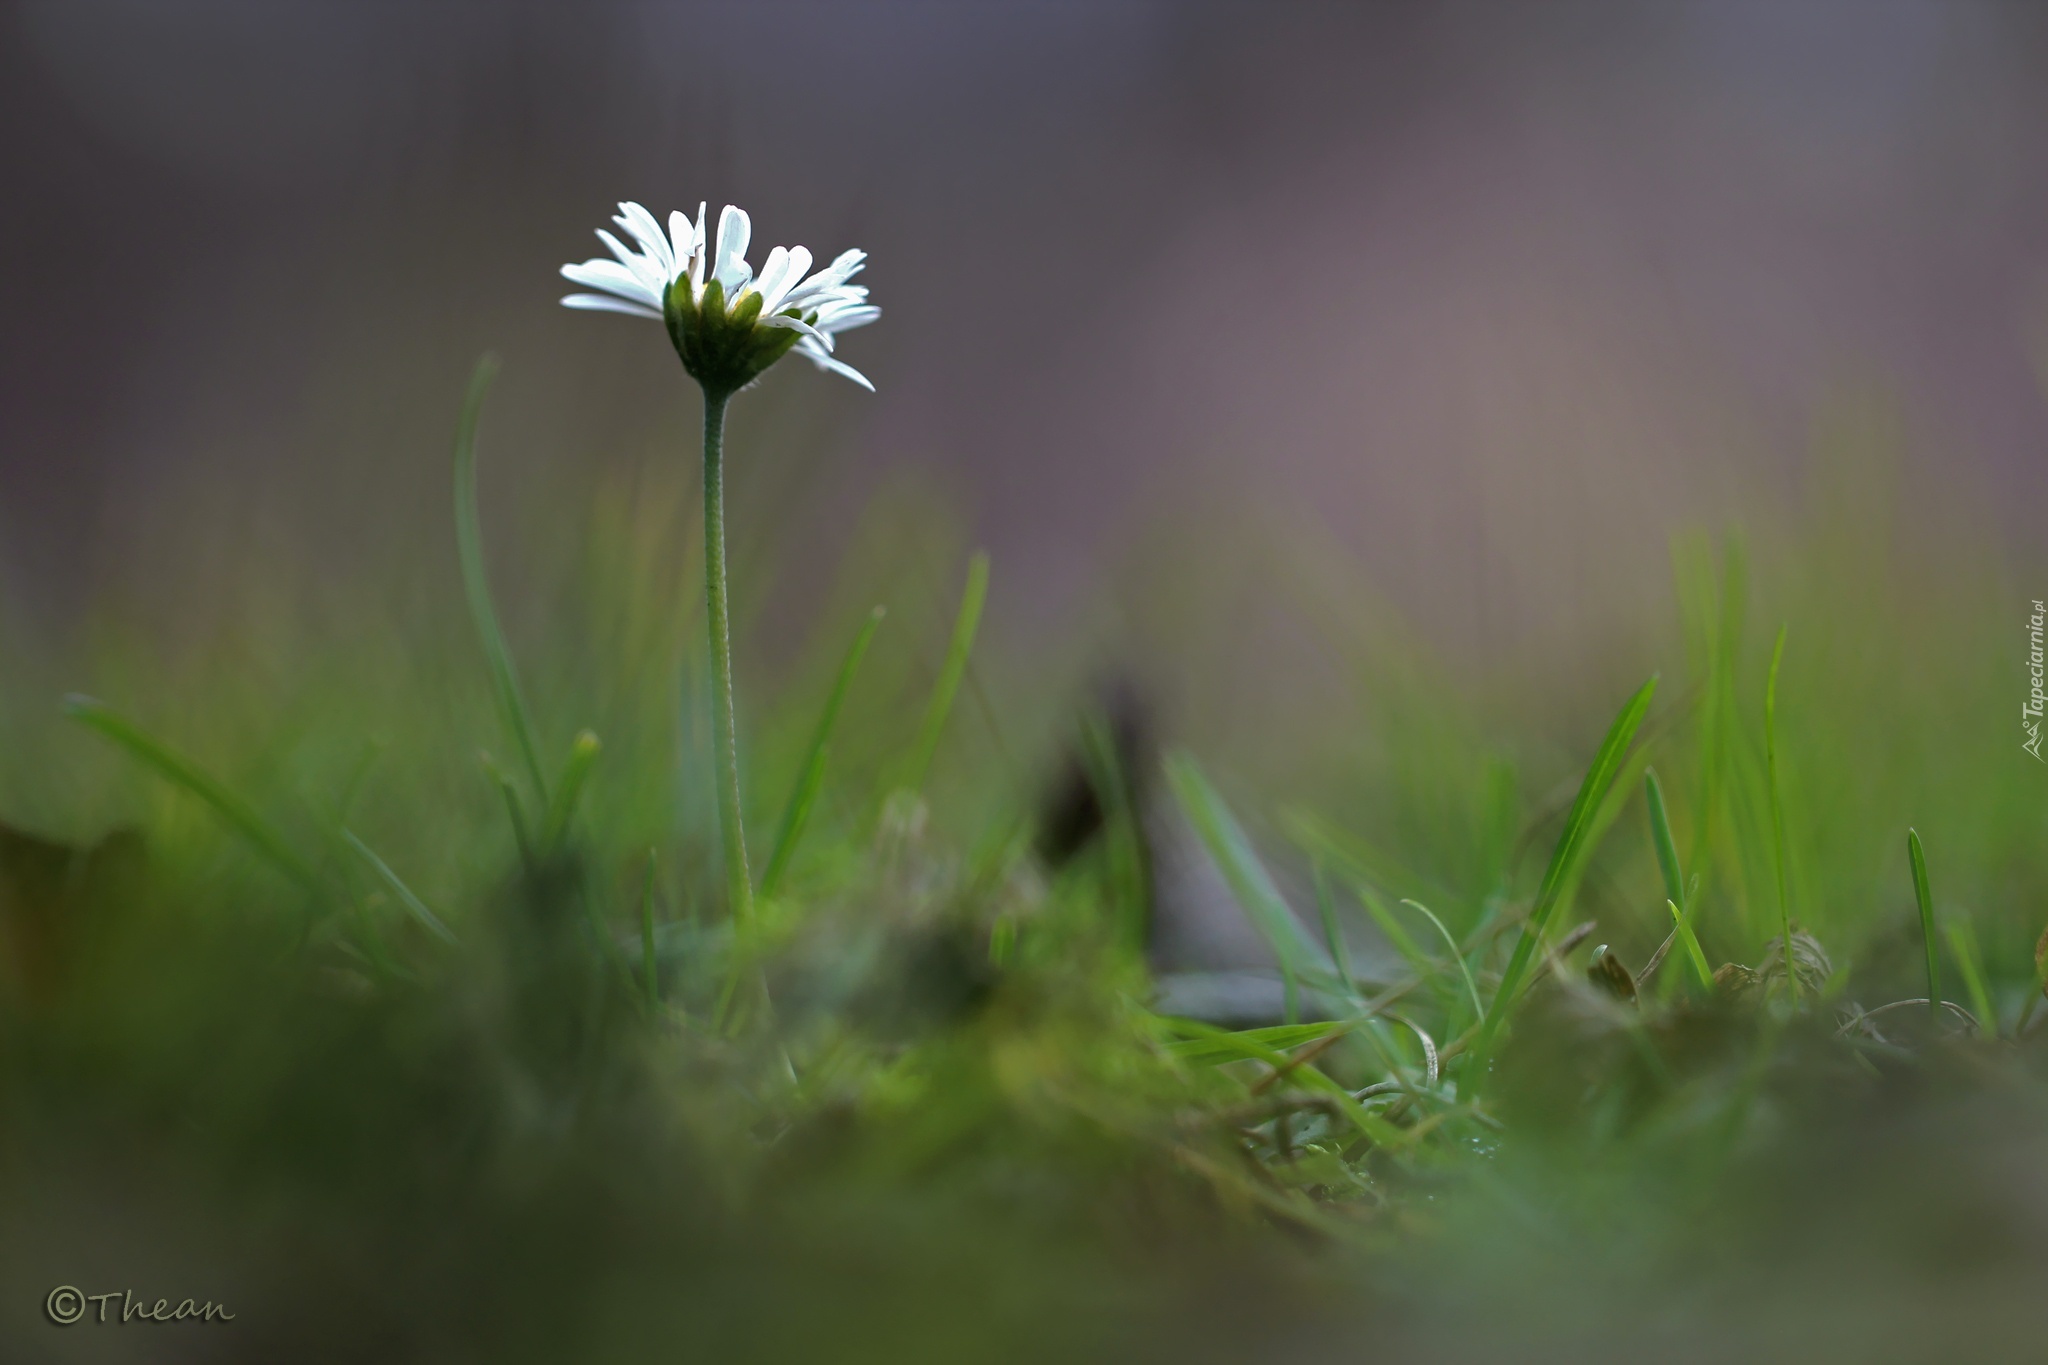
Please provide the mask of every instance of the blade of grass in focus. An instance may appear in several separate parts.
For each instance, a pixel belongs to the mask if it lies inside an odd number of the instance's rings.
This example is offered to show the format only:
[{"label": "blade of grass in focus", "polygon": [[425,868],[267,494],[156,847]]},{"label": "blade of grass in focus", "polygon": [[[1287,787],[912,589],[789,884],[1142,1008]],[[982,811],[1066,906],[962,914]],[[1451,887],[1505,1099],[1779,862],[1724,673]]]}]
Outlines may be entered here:
[{"label": "blade of grass in focus", "polygon": [[886,610],[879,605],[871,611],[844,658],[810,740],[798,780],[785,805],[759,889],[763,898],[773,895],[803,833],[822,786],[830,742],[853,679]]},{"label": "blade of grass in focus", "polygon": [[1691,925],[1688,912],[1681,911],[1676,902],[1667,899],[1666,904],[1674,925],[1674,931],[1679,937],[1694,971],[1704,990],[1711,991],[1713,987],[1713,974],[1699,941]]},{"label": "blade of grass in focus", "polygon": [[1360,881],[1353,888],[1356,896],[1380,929],[1418,978],[1430,981],[1437,973],[1437,966],[1371,887]]},{"label": "blade of grass in focus", "polygon": [[1506,1013],[1513,1006],[1550,917],[1587,851],[1587,832],[1648,710],[1658,679],[1653,674],[1624,705],[1611,726],[1583,780],[1544,875],[1538,894],[1487,1011],[1483,1015],[1476,1041],[1468,1056],[1468,1074],[1476,1080],[1483,1077]]},{"label": "blade of grass in focus", "polygon": [[99,700],[78,694],[65,698],[64,714],[105,736],[161,776],[198,797],[277,868],[317,899],[325,900],[325,893],[310,865],[289,844],[246,800],[187,758]]},{"label": "blade of grass in focus", "polygon": [[[1209,1045],[1218,1060],[1244,1059],[1261,1061],[1277,1072],[1285,1073],[1303,1088],[1327,1096],[1337,1108],[1359,1131],[1385,1149],[1398,1152],[1412,1145],[1411,1135],[1367,1111],[1346,1089],[1315,1066],[1297,1063],[1260,1035],[1272,1036],[1272,1030],[1234,1032],[1191,1020],[1174,1018],[1163,1021],[1170,1029]],[[1299,1037],[1303,1043],[1314,1041],[1334,1031],[1331,1024],[1282,1026],[1296,1031],[1279,1037]]]},{"label": "blade of grass in focus", "polygon": [[1692,926],[1692,904],[1683,877],[1683,870],[1672,834],[1661,786],[1655,770],[1645,771],[1645,790],[1655,850],[1674,921],[1674,931],[1678,933],[1702,989],[1712,990],[1712,974]]},{"label": "blade of grass in focus", "polygon": [[1170,1031],[1188,1034],[1168,1044],[1168,1050],[1181,1060],[1195,1064],[1215,1064],[1250,1056],[1264,1057],[1268,1052],[1284,1052],[1347,1031],[1356,1026],[1352,1021],[1335,1024],[1327,1022],[1272,1026],[1228,1032],[1217,1030],[1213,1033],[1199,1022],[1169,1018],[1164,1021]]},{"label": "blade of grass in focus", "polygon": [[534,790],[537,807],[545,812],[549,803],[549,788],[542,768],[532,725],[510,652],[500,627],[489,586],[482,545],[477,496],[475,441],[481,407],[500,365],[495,355],[487,354],[478,361],[470,379],[456,437],[454,457],[454,497],[457,543],[463,584],[469,608],[489,664],[500,717],[519,750]]},{"label": "blade of grass in focus", "polygon": [[1457,941],[1439,917],[1420,902],[1410,898],[1405,898],[1400,902],[1426,917],[1446,944],[1451,962],[1456,965],[1462,977],[1473,1012],[1474,1021],[1484,1016],[1485,1009],[1474,978],[1461,952]]}]

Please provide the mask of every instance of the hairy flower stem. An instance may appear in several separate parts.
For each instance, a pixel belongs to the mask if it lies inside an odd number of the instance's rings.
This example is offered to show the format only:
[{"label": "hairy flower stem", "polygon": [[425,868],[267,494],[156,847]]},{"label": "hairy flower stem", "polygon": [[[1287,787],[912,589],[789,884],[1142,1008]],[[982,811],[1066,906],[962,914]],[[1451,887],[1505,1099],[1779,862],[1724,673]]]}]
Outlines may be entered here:
[{"label": "hairy flower stem", "polygon": [[704,534],[708,625],[713,675],[714,738],[721,832],[730,911],[737,929],[746,930],[753,919],[753,901],[742,820],[736,734],[724,529],[722,464],[724,415],[730,394],[706,388],[704,395]]}]

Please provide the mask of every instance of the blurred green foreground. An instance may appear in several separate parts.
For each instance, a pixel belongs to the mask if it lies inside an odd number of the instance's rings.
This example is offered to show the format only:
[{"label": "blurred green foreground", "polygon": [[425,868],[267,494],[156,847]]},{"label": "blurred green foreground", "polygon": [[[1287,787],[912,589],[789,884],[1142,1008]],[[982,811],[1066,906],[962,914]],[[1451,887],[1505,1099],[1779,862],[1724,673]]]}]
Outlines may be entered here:
[{"label": "blurred green foreground", "polygon": [[[1206,536],[1204,564],[1126,576],[1127,613],[1200,626],[1151,650],[1170,755],[1120,747],[1088,681],[1101,659],[1013,649],[960,605],[965,553],[929,506],[879,505],[860,531],[802,649],[740,631],[740,649],[783,660],[777,688],[741,679],[749,822],[766,878],[757,929],[736,936],[718,890],[688,479],[658,472],[594,487],[538,607],[507,614],[506,672],[479,646],[455,554],[347,589],[252,566],[249,593],[176,641],[114,604],[59,650],[17,628],[13,654],[62,653],[65,684],[31,661],[7,687],[0,895],[0,1358],[10,1361],[1928,1360],[2030,1358],[2048,1325],[2048,1116],[2034,941],[2048,923],[2048,772],[2020,749],[2032,588],[1938,498],[1816,480],[1800,518],[1752,534],[1676,539],[1670,609],[1534,680],[1439,660],[1293,527]],[[1168,830],[1179,830],[1269,944],[1281,1008],[1249,1030],[1156,1014],[1147,954]],[[1223,657],[1250,622],[1282,615],[1340,676],[1339,704],[1267,710]],[[225,1305],[233,1321],[52,1321],[57,1287]],[[1074,837],[1048,843],[1062,782],[1085,809]]]}]

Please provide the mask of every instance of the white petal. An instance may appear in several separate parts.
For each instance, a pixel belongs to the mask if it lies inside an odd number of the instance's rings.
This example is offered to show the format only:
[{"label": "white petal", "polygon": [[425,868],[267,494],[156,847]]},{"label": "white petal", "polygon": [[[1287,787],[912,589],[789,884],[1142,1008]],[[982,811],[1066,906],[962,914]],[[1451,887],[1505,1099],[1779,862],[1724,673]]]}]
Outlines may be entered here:
[{"label": "white petal", "polygon": [[722,211],[718,227],[716,250],[713,254],[712,272],[719,279],[729,299],[752,277],[752,270],[744,259],[751,235],[751,223],[747,214],[736,206],[726,205]]},{"label": "white petal", "polygon": [[608,230],[600,228],[595,232],[620,263],[630,268],[635,261],[643,258],[641,253],[626,246]]},{"label": "white petal", "polygon": [[655,320],[662,320],[662,314],[620,298],[609,295],[593,294],[571,294],[560,299],[563,305],[571,308],[592,311],[606,311]]},{"label": "white petal", "polygon": [[821,326],[826,321],[852,311],[872,306],[860,298],[841,293],[836,293],[819,300],[813,300],[804,305],[804,313],[815,316]]},{"label": "white petal", "polygon": [[874,393],[874,384],[858,371],[819,350],[812,349],[808,344],[800,343],[799,348],[803,353],[808,358],[822,370],[840,374],[850,379],[868,390]]},{"label": "white petal", "polygon": [[660,291],[652,287],[636,273],[615,262],[594,259],[580,264],[564,264],[560,270],[561,275],[572,282],[616,294],[636,302],[659,310],[662,303]]},{"label": "white petal", "polygon": [[743,258],[729,260],[721,264],[714,274],[724,288],[729,299],[737,296],[751,278],[752,270],[750,266]]},{"label": "white petal", "polygon": [[798,246],[788,250],[784,258],[784,270],[775,280],[770,281],[768,268],[764,266],[758,284],[763,296],[763,313],[779,312],[785,305],[784,300],[796,282],[802,279],[811,262],[811,254],[806,247]]},{"label": "white petal", "polygon": [[793,292],[811,292],[825,290],[841,286],[861,268],[864,253],[855,251],[845,253],[832,264],[818,271],[800,283]]},{"label": "white petal", "polygon": [[802,320],[782,313],[764,314],[758,320],[756,325],[773,327],[796,331],[808,337],[816,338],[829,344],[829,339],[821,332]]},{"label": "white petal", "polygon": [[699,198],[696,202],[696,256],[690,257],[690,297],[697,300],[705,294],[705,258],[711,255],[711,246],[705,237],[705,201]]},{"label": "white petal", "polygon": [[789,263],[789,253],[785,248],[778,246],[771,249],[764,261],[761,270],[754,280],[753,288],[763,296],[763,312],[769,311],[767,294],[771,288],[775,288],[779,294],[786,291],[780,288],[783,277],[787,271]]},{"label": "white petal", "polygon": [[682,211],[672,211],[669,218],[669,227],[672,254],[677,274],[682,273],[695,249],[696,241],[696,227]]},{"label": "white petal", "polygon": [[640,244],[644,252],[660,266],[666,278],[674,278],[674,261],[667,238],[654,216],[637,202],[622,202],[619,206],[622,214],[617,220]]},{"label": "white petal", "polygon": [[834,296],[844,296],[858,299],[866,297],[868,292],[865,286],[852,286],[835,277],[830,268],[818,273],[791,290],[785,301],[785,306],[799,302],[806,302],[807,307],[815,306]]},{"label": "white petal", "polygon": [[829,313],[821,312],[815,325],[819,330],[831,333],[841,332],[870,324],[881,316],[881,309],[875,306],[862,304],[841,311]]},{"label": "white petal", "polygon": [[660,264],[643,253],[630,250],[608,231],[600,229],[596,232],[627,270],[633,273],[647,287],[658,291],[665,287],[667,279]]}]

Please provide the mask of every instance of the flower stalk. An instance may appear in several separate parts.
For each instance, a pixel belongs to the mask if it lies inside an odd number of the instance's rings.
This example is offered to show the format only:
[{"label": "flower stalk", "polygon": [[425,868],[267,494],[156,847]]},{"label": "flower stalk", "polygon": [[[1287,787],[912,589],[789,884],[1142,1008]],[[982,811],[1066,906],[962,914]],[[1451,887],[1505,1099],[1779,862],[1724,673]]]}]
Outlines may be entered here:
[{"label": "flower stalk", "polygon": [[746,852],[738,762],[723,505],[723,430],[729,393],[705,386],[703,447],[705,576],[709,641],[713,678],[714,744],[719,816],[730,913],[741,929],[751,925],[753,910],[752,882]]}]

